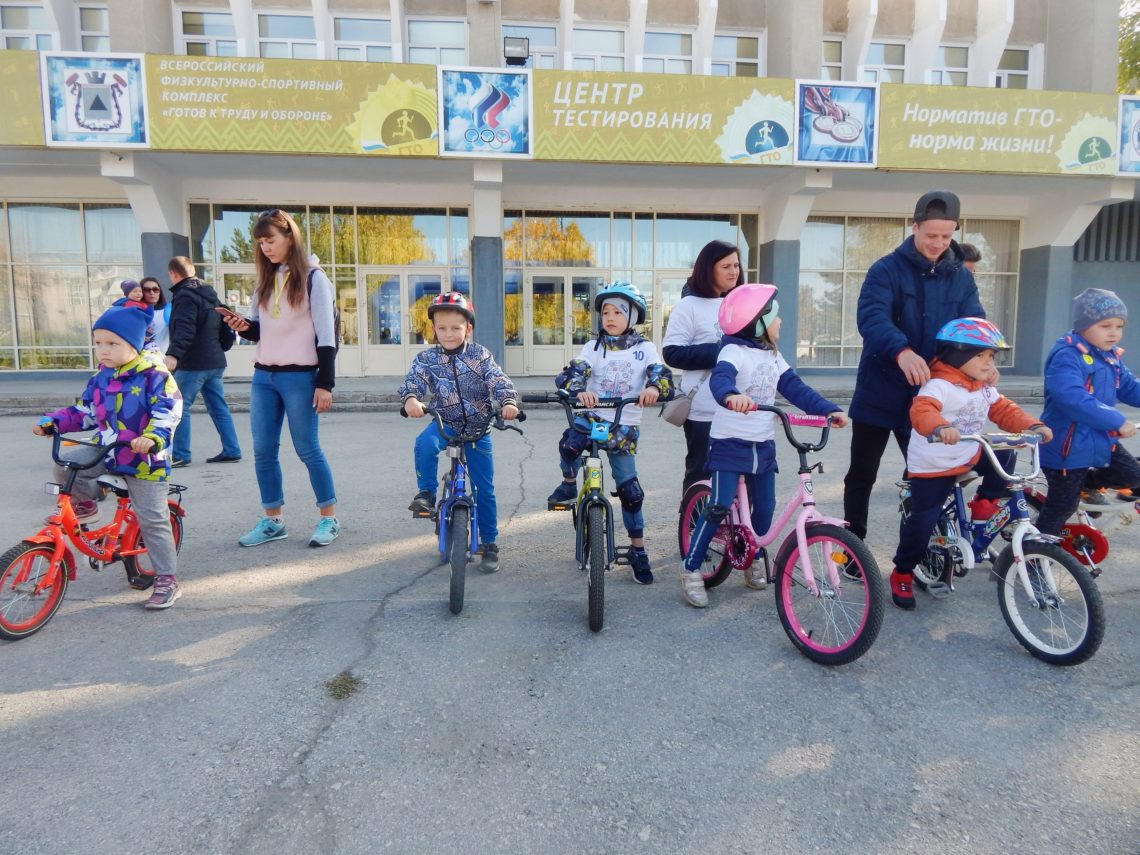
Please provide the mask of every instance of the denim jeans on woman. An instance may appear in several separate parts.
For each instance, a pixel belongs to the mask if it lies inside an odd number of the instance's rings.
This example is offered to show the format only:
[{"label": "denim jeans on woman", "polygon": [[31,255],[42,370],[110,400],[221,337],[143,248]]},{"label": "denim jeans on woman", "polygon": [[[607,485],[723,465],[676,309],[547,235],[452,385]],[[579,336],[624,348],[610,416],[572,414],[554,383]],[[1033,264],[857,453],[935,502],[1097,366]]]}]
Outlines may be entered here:
[{"label": "denim jeans on woman", "polygon": [[281,431],[284,419],[288,419],[290,437],[297,455],[307,468],[317,507],[322,508],[337,504],[331,471],[319,444],[318,429],[319,418],[313,407],[316,371],[269,371],[255,367],[251,388],[250,415],[254,449],[255,468],[263,509],[273,509],[284,505],[283,481],[279,457]]}]

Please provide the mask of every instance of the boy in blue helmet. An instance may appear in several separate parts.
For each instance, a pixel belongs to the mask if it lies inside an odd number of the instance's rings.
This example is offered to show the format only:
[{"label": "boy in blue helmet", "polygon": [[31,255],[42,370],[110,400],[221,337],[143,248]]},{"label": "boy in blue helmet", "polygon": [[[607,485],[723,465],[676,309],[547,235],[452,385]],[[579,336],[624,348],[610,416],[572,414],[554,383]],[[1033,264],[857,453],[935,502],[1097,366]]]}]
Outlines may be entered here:
[{"label": "boy in blue helmet", "polygon": [[[646,319],[646,303],[638,288],[626,282],[613,282],[595,296],[594,307],[600,316],[598,339],[584,343],[581,353],[556,377],[555,386],[577,396],[578,404],[595,407],[599,398],[623,398],[638,390],[639,404],[626,406],[622,412],[621,423],[614,427],[605,446],[622,508],[623,521],[631,541],[629,556],[634,580],[641,584],[650,584],[653,580],[650,561],[644,547],[642,506],[644,495],[637,477],[635,455],[643,406],[672,399],[674,390],[671,372],[659,359],[655,346],[633,329]],[[563,481],[548,498],[549,503],[572,503],[577,495],[576,474],[582,463],[581,456],[589,444],[590,423],[596,421],[610,421],[603,412],[586,412],[576,419],[575,428],[564,431],[559,448]]]},{"label": "boy in blue helmet", "polygon": [[[1047,441],[1053,436],[1049,428],[1000,394],[993,384],[996,377],[995,353],[1010,348],[998,328],[985,319],[967,317],[950,321],[937,332],[935,355],[931,364],[931,377],[920,389],[909,410],[912,430],[907,453],[907,467],[910,478],[910,512],[901,521],[899,543],[890,580],[893,604],[904,610],[914,610],[913,569],[925,554],[932,530],[959,474],[974,469],[984,476],[976,498],[969,504],[975,520],[992,517],[996,501],[1007,493],[1006,483],[976,443],[958,444],[961,435],[981,433],[988,419],[1009,432],[1035,431]],[[1009,472],[1015,451],[1002,451],[997,456],[1003,467]],[[926,438],[937,435],[939,443],[930,444]]]}]

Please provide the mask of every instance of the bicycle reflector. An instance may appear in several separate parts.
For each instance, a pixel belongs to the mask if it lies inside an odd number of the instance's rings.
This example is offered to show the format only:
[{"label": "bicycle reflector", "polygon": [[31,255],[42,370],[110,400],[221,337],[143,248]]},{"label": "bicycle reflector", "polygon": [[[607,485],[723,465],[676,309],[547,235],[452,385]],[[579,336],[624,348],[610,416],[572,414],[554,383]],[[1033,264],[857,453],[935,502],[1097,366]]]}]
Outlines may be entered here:
[{"label": "bicycle reflector", "polygon": [[49,482],[44,484],[44,492],[49,495],[59,495],[61,491],[61,485]]},{"label": "bicycle reflector", "polygon": [[610,433],[610,425],[605,422],[600,421],[592,423],[590,436],[592,441],[605,442],[609,439]]}]

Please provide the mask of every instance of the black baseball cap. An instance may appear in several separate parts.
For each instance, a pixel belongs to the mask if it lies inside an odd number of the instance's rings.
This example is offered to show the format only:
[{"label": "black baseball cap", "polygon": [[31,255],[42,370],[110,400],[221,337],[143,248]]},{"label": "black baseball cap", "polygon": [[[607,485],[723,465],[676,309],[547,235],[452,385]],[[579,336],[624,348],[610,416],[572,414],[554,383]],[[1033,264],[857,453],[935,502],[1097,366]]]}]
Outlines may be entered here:
[{"label": "black baseball cap", "polygon": [[918,201],[915,208],[914,219],[916,223],[934,219],[958,222],[960,214],[960,201],[956,194],[947,190],[933,190],[923,195]]}]

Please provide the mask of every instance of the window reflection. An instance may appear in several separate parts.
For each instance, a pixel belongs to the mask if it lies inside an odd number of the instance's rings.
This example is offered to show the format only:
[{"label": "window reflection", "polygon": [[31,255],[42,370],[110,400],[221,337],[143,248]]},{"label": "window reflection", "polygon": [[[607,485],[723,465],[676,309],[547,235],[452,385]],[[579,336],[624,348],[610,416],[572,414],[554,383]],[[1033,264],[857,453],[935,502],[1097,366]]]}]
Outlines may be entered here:
[{"label": "window reflection", "polygon": [[506,346],[522,346],[522,277],[521,270],[509,268],[504,272],[504,338]]},{"label": "window reflection", "polygon": [[132,210],[129,205],[97,205],[85,204],[83,213],[86,241],[86,253],[88,262],[115,261],[141,261],[141,234]]},{"label": "window reflection", "polygon": [[356,218],[357,238],[361,264],[376,265],[445,264],[447,259],[447,215],[445,210],[405,209],[378,209],[358,208]]},{"label": "window reflection", "polygon": [[402,343],[402,323],[400,285],[399,277],[382,274],[368,274],[365,278],[365,290],[367,297],[368,323],[368,343],[375,345],[398,344]]},{"label": "window reflection", "polygon": [[81,224],[80,206],[76,204],[8,204],[8,213],[12,260],[16,262],[49,263],[83,261],[83,236]]},{"label": "window reflection", "polygon": [[735,215],[658,215],[656,219],[655,261],[654,266],[658,268],[691,269],[700,249],[711,240],[720,240],[736,244],[738,237]]}]

